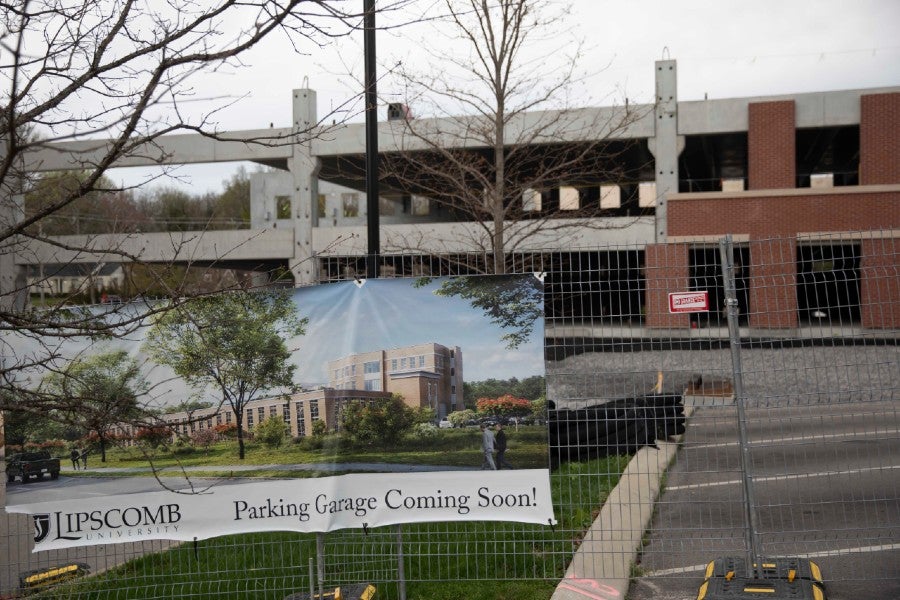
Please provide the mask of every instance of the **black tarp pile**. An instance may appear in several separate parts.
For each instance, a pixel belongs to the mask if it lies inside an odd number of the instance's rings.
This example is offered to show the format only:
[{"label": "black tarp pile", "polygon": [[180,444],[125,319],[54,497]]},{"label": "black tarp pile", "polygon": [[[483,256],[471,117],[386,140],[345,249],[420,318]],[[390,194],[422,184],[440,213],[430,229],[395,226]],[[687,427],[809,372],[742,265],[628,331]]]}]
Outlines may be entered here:
[{"label": "black tarp pile", "polygon": [[551,402],[548,412],[548,420],[551,469],[565,462],[586,460],[620,454],[630,454],[645,446],[655,446],[658,440],[665,440],[670,436],[685,433],[685,420],[683,400],[681,394],[651,394],[645,396],[617,400],[578,409],[556,409]]}]

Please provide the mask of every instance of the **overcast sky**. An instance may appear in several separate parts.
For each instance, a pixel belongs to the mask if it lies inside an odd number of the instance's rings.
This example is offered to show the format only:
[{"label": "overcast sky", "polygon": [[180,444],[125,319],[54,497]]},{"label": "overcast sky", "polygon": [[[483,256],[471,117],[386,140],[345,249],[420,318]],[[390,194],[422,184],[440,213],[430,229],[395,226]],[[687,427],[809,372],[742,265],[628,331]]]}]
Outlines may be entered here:
[{"label": "overcast sky", "polygon": [[[678,62],[678,94],[680,100],[772,95],[828,90],[900,86],[900,0],[675,0],[573,0],[564,25],[567,34],[588,41],[581,67],[589,75],[578,91],[580,103],[602,105],[618,103],[627,97],[631,102],[651,102],[654,88],[653,62],[666,57]],[[359,120],[359,103],[351,100],[359,91],[349,71],[358,77],[362,69],[362,33],[322,48],[309,45],[296,53],[283,37],[276,36],[244,56],[244,67],[227,69],[194,82],[198,97],[215,96],[228,89],[228,96],[239,100],[215,116],[220,130],[232,130],[290,126],[292,89],[308,86],[317,91],[320,118],[349,101],[351,119]],[[419,25],[378,32],[379,94],[388,100],[402,97],[404,90],[388,80],[387,70],[399,61],[422,66],[421,36],[428,35]],[[194,192],[217,191],[238,166],[235,162],[183,168],[179,185]],[[113,179],[131,183],[138,170],[114,171]],[[433,15],[435,0],[418,0],[414,9]],[[393,24],[411,16],[407,14],[379,17],[378,26]],[[438,43],[432,34],[429,43]]]}]

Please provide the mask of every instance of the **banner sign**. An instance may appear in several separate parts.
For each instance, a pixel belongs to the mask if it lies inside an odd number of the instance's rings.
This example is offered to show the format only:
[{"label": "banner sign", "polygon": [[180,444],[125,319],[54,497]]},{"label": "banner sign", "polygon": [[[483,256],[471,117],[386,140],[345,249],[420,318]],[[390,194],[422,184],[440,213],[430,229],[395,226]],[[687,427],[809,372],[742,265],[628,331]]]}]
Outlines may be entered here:
[{"label": "banner sign", "polygon": [[193,541],[229,534],[274,531],[325,532],[347,528],[370,528],[403,523],[450,521],[505,521],[548,525],[556,523],[553,514],[548,470],[524,469],[509,471],[463,471],[392,474],[353,474],[315,479],[271,480],[215,487],[204,493],[190,494],[167,491],[8,506],[7,512],[30,514],[34,521],[34,552],[83,546],[160,539]]}]

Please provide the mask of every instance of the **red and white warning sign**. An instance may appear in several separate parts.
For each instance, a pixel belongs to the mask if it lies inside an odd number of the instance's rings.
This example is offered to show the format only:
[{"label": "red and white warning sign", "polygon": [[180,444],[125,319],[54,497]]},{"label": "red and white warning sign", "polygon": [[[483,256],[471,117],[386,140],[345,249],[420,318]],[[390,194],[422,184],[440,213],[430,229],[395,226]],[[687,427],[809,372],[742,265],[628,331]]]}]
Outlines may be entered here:
[{"label": "red and white warning sign", "polygon": [[675,313],[704,312],[709,310],[709,296],[707,291],[701,291],[668,293],[669,305],[669,313]]}]

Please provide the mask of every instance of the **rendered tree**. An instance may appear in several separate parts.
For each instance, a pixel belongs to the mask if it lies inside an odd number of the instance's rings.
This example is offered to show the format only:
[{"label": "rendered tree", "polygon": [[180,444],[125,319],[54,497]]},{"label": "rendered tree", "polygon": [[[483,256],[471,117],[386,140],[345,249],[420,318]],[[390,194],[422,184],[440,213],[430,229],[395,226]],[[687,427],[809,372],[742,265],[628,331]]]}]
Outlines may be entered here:
[{"label": "rendered tree", "polygon": [[106,450],[118,425],[125,423],[136,423],[146,414],[139,405],[138,398],[147,391],[147,384],[141,374],[138,363],[122,349],[76,359],[67,364],[61,371],[52,373],[45,377],[42,383],[43,393],[54,398],[60,406],[65,406],[63,418],[91,437],[96,437],[101,453],[101,462],[106,462]]},{"label": "rendered tree", "polygon": [[247,404],[267,391],[283,388],[292,388],[295,365],[288,363],[291,355],[285,339],[305,334],[306,319],[300,317],[290,295],[279,291],[236,292],[195,299],[159,316],[147,336],[145,348],[156,363],[169,366],[190,385],[199,389],[213,389],[219,394],[222,404],[229,406],[235,415],[240,460],[245,458],[244,433],[244,415]]},{"label": "rendered tree", "polygon": [[529,242],[540,236],[572,235],[577,228],[627,226],[631,220],[615,224],[585,218],[606,215],[598,198],[551,199],[544,193],[563,184],[570,186],[617,182],[626,174],[619,157],[635,149],[630,143],[612,140],[637,118],[627,106],[603,113],[578,110],[569,106],[569,98],[580,79],[576,71],[581,55],[581,44],[566,34],[563,13],[551,13],[552,4],[541,0],[444,0],[446,17],[435,19],[434,39],[445,39],[454,49],[446,53],[446,46],[425,42],[418,47],[429,59],[423,75],[403,64],[397,66],[397,86],[406,90],[406,103],[415,109],[417,118],[395,121],[394,141],[402,150],[385,155],[385,187],[428,198],[450,217],[468,222],[453,229],[453,239],[438,239],[433,231],[427,238],[397,235],[384,241],[386,246],[398,250],[427,252],[437,244],[456,248],[460,243],[489,257],[483,265],[466,262],[466,267],[489,273],[505,274],[511,253],[528,250]]},{"label": "rendered tree", "polygon": [[345,435],[354,443],[366,446],[376,446],[383,447],[398,443],[415,422],[415,412],[404,403],[401,397],[394,395],[388,399],[380,399],[369,402],[349,402],[341,410],[341,433]]}]

